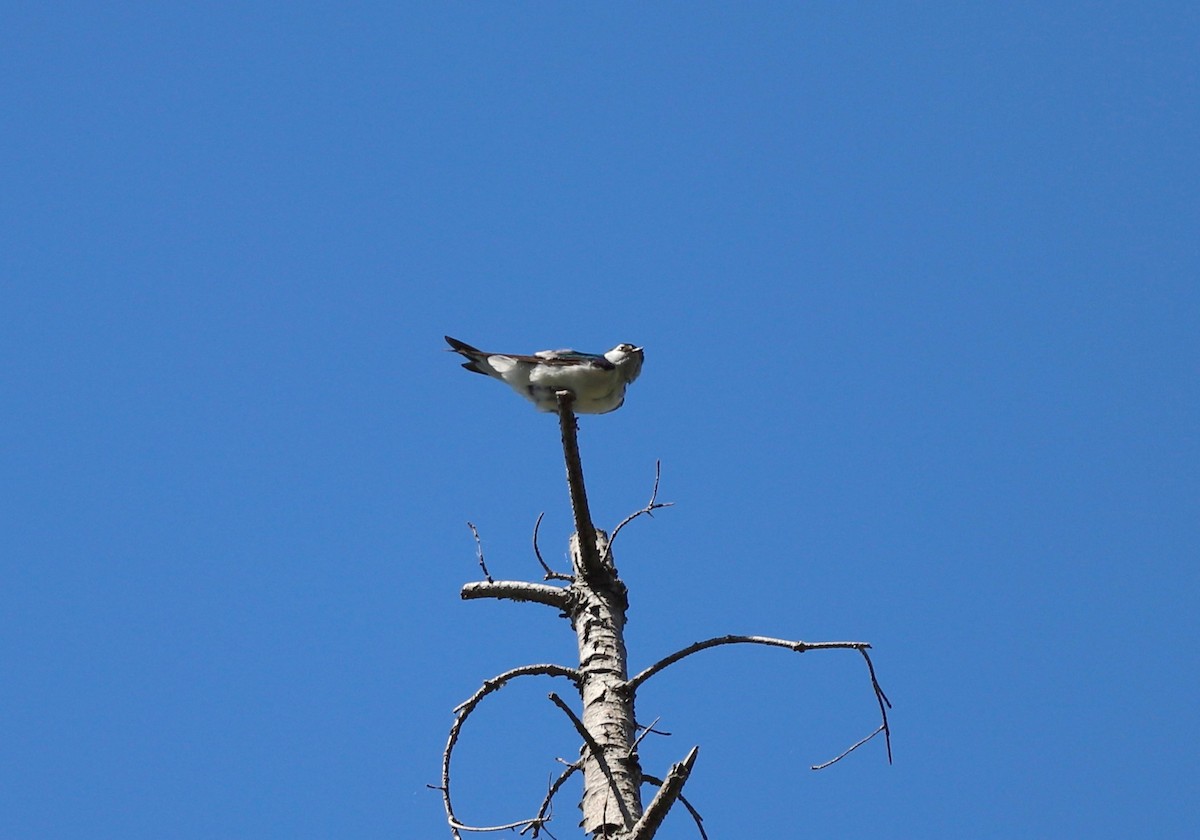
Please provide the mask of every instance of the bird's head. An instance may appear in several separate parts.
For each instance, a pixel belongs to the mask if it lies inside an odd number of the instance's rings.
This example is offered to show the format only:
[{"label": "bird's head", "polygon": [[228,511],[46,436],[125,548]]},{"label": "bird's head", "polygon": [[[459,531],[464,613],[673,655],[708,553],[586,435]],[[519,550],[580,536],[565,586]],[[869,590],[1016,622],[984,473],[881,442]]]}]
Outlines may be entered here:
[{"label": "bird's head", "polygon": [[634,381],[640,373],[644,358],[643,348],[627,343],[623,343],[618,345],[604,354],[605,358],[623,372],[626,383]]}]

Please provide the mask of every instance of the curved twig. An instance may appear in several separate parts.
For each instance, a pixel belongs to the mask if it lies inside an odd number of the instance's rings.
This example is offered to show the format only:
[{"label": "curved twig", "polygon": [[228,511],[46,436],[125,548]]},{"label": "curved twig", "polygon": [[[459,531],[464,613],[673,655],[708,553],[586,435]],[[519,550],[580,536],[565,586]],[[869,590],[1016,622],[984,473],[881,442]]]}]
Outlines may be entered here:
[{"label": "curved twig", "polygon": [[450,768],[452,754],[463,726],[469,716],[482,700],[514,679],[525,676],[548,676],[569,678],[577,687],[582,679],[580,673],[575,669],[553,664],[537,664],[517,667],[488,680],[469,698],[454,709],[456,717],[450,731],[447,743],[443,753],[441,785],[436,788],[442,792],[444,807],[453,837],[457,840],[461,840],[460,831],[491,831],[526,825],[536,821],[526,819],[505,827],[474,827],[461,823],[455,816],[452,803]]},{"label": "curved twig", "polygon": [[[861,739],[832,759],[818,765],[813,765],[809,768],[815,771],[824,769],[838,762],[847,756],[852,752],[872,739],[880,733],[887,730],[886,724],[881,724],[878,728],[868,735]],[[889,763],[891,763],[890,752],[890,745],[889,748]]]},{"label": "curved twig", "polygon": [[492,826],[473,826],[461,823],[451,817],[450,824],[453,830],[459,830],[479,833],[494,832],[512,830],[523,827],[526,829],[531,825],[537,824],[538,820],[520,820],[507,824]]},{"label": "curved twig", "polygon": [[655,478],[651,496],[649,501],[645,507],[629,515],[614,528],[610,537],[602,562],[606,563],[610,561],[612,552],[612,546],[617,536],[626,525],[642,515],[653,516],[653,511],[674,505],[674,502],[660,503],[656,501],[661,475],[661,461],[656,459]]},{"label": "curved twig", "polygon": [[825,642],[813,642],[795,641],[759,636],[727,635],[695,643],[673,653],[647,668],[626,682],[627,690],[634,691],[644,682],[662,670],[686,657],[703,650],[727,644],[758,644],[786,648],[801,654],[809,650],[826,649],[852,649],[861,651],[870,648],[869,643],[849,641]]},{"label": "curved twig", "polygon": [[641,672],[625,683],[625,688],[632,693],[648,679],[664,669],[686,657],[703,650],[727,644],[750,643],[786,648],[799,653],[820,649],[856,649],[863,657],[867,665],[872,688],[880,709],[882,722],[879,728],[831,760],[819,765],[813,765],[810,769],[819,770],[836,763],[880,733],[884,733],[889,765],[893,760],[890,738],[890,726],[887,716],[887,710],[891,704],[879,683],[868,651],[872,645],[864,642],[816,642],[792,641],[768,637],[727,635],[695,643],[668,656]]},{"label": "curved twig", "polygon": [[479,533],[476,527],[472,522],[468,521],[467,524],[472,532],[476,544],[477,552],[477,559],[486,580],[491,584],[492,578],[486,566]]},{"label": "curved twig", "polygon": [[544,510],[538,516],[534,527],[532,541],[535,555],[544,572],[544,580],[558,580],[571,581],[575,578],[568,574],[553,571],[544,560],[541,554],[538,541],[538,536],[541,522],[545,514]]}]

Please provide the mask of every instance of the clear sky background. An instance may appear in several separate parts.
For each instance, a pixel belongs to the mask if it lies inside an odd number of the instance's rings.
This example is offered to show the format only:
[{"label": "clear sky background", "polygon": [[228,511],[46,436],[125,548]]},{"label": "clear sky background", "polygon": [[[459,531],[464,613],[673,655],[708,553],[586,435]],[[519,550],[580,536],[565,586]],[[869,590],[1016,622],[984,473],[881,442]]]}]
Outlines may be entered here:
[{"label": "clear sky background", "polygon": [[[541,510],[543,554],[561,564],[571,524],[555,421],[442,352],[445,332],[493,351],[645,344],[647,365],[620,412],[580,422],[594,516],[609,528],[648,499],[657,458],[669,510],[628,527],[615,554],[632,596],[628,640],[634,669],[698,639],[728,633],[869,641],[893,706],[894,766],[877,739],[828,771],[810,772],[878,724],[864,665],[853,653],[706,652],[661,674],[639,696],[638,717],[674,734],[643,742],[645,770],[661,775],[695,743],[702,747],[687,793],[713,836],[924,838],[1183,837],[1200,822],[1197,706],[1200,292],[1200,16],[1194,3],[46,3],[7,9],[0,30],[0,758],[0,838],[448,838],[435,785],[452,708],[489,676],[525,662],[574,662],[571,629],[544,606],[459,601],[459,587],[480,575],[467,519],[477,523],[495,577],[537,579],[529,534]],[[564,686],[533,680],[500,693],[465,730],[456,776],[463,818],[490,824],[529,816],[576,739],[545,693]],[[578,837],[575,788],[559,796],[555,836]],[[681,811],[659,837],[697,837]]]}]

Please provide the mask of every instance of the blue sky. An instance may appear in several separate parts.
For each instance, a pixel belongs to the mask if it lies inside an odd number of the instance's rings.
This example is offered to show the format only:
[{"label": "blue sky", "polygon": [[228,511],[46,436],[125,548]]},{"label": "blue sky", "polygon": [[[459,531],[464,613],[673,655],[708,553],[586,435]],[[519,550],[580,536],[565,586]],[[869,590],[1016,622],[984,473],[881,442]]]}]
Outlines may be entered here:
[{"label": "blue sky", "polygon": [[[893,708],[895,765],[876,741],[821,774],[808,771],[875,727],[878,714],[858,657],[837,652],[709,651],[660,675],[639,695],[638,716],[674,734],[643,743],[645,770],[661,775],[695,743],[701,754],[686,791],[712,835],[968,838],[1182,836],[1197,823],[1198,449],[1200,17],[1191,3],[837,4],[299,3],[47,4],[7,11],[0,33],[0,389],[0,753],[0,835],[9,838],[448,837],[434,784],[452,709],[490,675],[527,662],[573,662],[573,633],[545,607],[459,600],[460,585],[479,576],[467,519],[478,525],[494,576],[536,579],[529,533],[543,510],[542,553],[560,563],[571,526],[555,421],[443,353],[443,333],[498,351],[645,344],[647,366],[619,413],[583,419],[580,433],[594,516],[609,527],[647,501],[657,458],[670,510],[626,528],[615,555],[632,595],[628,641],[635,670],[694,640],[729,633],[869,641]],[[528,817],[575,742],[544,681],[504,690],[467,726],[456,772],[462,817],[487,824]],[[560,796],[555,836],[577,837],[574,790]],[[682,812],[667,821],[663,840],[697,836]]]}]

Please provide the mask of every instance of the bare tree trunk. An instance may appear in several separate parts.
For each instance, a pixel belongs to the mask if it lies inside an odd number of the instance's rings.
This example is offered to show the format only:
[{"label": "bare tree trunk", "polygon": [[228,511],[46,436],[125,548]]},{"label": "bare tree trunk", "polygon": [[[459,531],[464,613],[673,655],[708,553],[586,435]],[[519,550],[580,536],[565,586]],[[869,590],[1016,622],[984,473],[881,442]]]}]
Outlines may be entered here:
[{"label": "bare tree trunk", "polygon": [[626,651],[623,635],[627,602],[624,585],[618,579],[608,551],[608,540],[603,531],[596,531],[596,554],[605,559],[599,575],[585,576],[578,534],[571,536],[571,553],[576,576],[571,588],[575,598],[571,619],[578,641],[583,709],[582,724],[591,740],[581,748],[584,778],[581,825],[588,833],[601,837],[623,837],[642,816],[640,789],[642,774],[633,746],[636,732],[632,693],[625,688],[628,677]]}]

